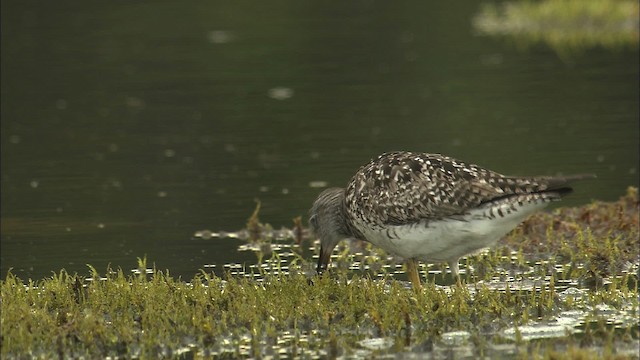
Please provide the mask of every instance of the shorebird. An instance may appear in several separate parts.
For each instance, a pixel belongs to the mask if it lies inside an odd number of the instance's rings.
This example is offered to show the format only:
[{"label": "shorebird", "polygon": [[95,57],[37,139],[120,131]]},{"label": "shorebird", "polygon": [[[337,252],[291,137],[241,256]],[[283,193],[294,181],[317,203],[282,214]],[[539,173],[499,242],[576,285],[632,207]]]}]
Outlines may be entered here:
[{"label": "shorebird", "polygon": [[390,152],[381,155],[359,169],[351,179],[346,188],[329,188],[320,193],[310,210],[309,222],[314,233],[319,237],[321,246],[317,269],[320,274],[327,268],[332,251],[341,240],[348,238],[364,240],[405,259],[409,278],[415,288],[421,288],[416,261],[447,262],[454,277],[460,282],[458,261],[462,257],[491,246],[530,215],[571,192],[570,182],[595,177],[591,174],[564,176],[541,176],[529,177],[505,176],[479,166],[466,163],[444,155],[412,152]]}]

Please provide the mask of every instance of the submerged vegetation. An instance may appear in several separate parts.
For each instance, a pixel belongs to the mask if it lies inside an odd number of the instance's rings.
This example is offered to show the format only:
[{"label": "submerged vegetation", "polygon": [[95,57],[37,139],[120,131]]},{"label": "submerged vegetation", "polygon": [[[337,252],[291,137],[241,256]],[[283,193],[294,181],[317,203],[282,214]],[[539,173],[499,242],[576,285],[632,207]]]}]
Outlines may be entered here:
[{"label": "submerged vegetation", "polygon": [[546,43],[561,54],[593,47],[618,48],[637,48],[639,36],[639,7],[637,1],[625,0],[545,0],[541,1],[529,1],[507,2],[497,4],[485,4],[473,20],[474,28],[481,34],[509,37],[515,40],[517,44],[524,47],[539,43]]},{"label": "submerged vegetation", "polygon": [[[1,283],[2,358],[100,357],[123,358],[210,358],[229,357],[278,358],[373,357],[393,353],[436,357],[567,358],[578,359],[598,357],[614,359],[637,358],[639,342],[638,317],[638,208],[637,189],[632,189],[616,203],[594,203],[581,208],[565,208],[533,217],[502,241],[501,247],[463,260],[466,286],[450,285],[438,264],[421,267],[427,283],[416,292],[403,279],[400,265],[377,249],[357,243],[345,243],[333,261],[333,271],[321,277],[315,276],[303,248],[308,239],[297,218],[293,230],[276,232],[258,220],[258,210],[251,217],[245,235],[260,260],[257,264],[224,267],[228,270],[220,275],[204,271],[188,282],[146,265],[146,259],[138,259],[138,269],[132,274],[108,268],[104,274],[89,266],[88,277],[61,271],[50,278],[25,283],[10,272]],[[306,249],[317,251],[315,242]]]}]

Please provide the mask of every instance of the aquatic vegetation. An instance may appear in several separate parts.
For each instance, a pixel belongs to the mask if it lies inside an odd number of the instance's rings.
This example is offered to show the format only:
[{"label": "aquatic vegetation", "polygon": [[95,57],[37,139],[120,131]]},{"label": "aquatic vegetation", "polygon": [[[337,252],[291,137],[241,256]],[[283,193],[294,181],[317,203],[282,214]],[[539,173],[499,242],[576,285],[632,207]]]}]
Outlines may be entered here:
[{"label": "aquatic vegetation", "polygon": [[637,48],[639,36],[639,9],[637,1],[621,0],[545,0],[543,1],[523,1],[494,4],[485,4],[473,20],[474,28],[479,34],[508,37],[514,40],[518,45],[525,47],[539,43],[546,43],[562,55],[579,50],[593,47],[616,48]]},{"label": "aquatic vegetation", "polygon": [[[255,264],[228,264],[218,274],[204,271],[188,281],[172,277],[169,272],[149,267],[145,259],[139,259],[137,269],[130,274],[120,269],[106,269],[104,274],[89,266],[88,275],[69,274],[63,270],[45,279],[25,282],[10,273],[1,282],[2,358],[100,357],[123,358],[137,357],[148,358],[289,357],[318,358],[343,356],[368,358],[399,353],[417,356],[449,357],[564,358],[637,358],[640,334],[638,328],[638,210],[637,189],[631,189],[618,203],[593,203],[581,208],[559,209],[550,214],[539,214],[502,240],[499,248],[466,258],[461,264],[466,285],[457,286],[439,264],[422,265],[420,270],[427,281],[417,293],[407,282],[400,261],[363,242],[344,242],[334,255],[333,266],[324,276],[315,276],[313,255],[317,257],[317,247],[298,220],[293,223],[304,236],[300,246],[291,237],[275,237],[272,228],[259,222],[257,210],[252,216],[253,234],[238,249],[257,252]],[[247,245],[269,243],[268,253],[263,246]]]}]

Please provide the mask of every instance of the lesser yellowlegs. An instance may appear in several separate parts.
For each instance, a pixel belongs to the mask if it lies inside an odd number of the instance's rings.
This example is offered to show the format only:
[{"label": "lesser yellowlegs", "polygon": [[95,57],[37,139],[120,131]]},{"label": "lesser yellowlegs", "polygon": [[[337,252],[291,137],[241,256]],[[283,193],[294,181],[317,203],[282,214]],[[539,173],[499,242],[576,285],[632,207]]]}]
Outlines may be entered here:
[{"label": "lesser yellowlegs", "polygon": [[410,152],[384,153],[359,169],[345,188],[330,188],[323,191],[315,201],[310,211],[310,223],[313,231],[320,238],[321,248],[317,269],[319,273],[326,269],[332,252],[339,241],[348,238],[355,238],[367,241],[405,259],[410,280],[418,288],[420,281],[416,266],[416,260],[431,262],[447,262],[454,276],[459,279],[458,261],[461,257],[491,246],[531,214],[571,192],[570,181],[596,177],[591,175],[519,177],[505,176],[495,172],[442,155]]}]

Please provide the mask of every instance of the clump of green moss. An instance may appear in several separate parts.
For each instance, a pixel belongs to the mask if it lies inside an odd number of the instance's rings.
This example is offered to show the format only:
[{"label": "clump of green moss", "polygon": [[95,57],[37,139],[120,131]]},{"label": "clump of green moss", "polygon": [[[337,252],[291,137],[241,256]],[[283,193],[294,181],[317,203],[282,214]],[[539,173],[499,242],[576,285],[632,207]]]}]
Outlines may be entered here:
[{"label": "clump of green moss", "polygon": [[[415,291],[397,278],[398,266],[389,266],[383,251],[369,246],[352,248],[344,245],[335,263],[341,264],[322,276],[310,276],[310,263],[302,254],[294,253],[285,265],[277,249],[260,257],[255,276],[202,273],[187,282],[172,277],[169,272],[147,267],[146,260],[139,260],[137,271],[131,274],[109,268],[103,275],[90,266],[88,275],[68,274],[64,270],[46,279],[24,282],[11,273],[0,282],[2,311],[1,316],[2,358],[101,357],[170,358],[187,354],[194,358],[227,357],[329,357],[358,355],[368,357],[401,352],[439,356],[467,350],[475,356],[517,356],[551,359],[566,351],[574,358],[593,357],[626,358],[638,344],[638,274],[620,265],[627,262],[637,266],[638,204],[636,189],[631,190],[617,203],[595,203],[578,209],[559,209],[555,213],[537,215],[502,241],[504,246],[466,260],[467,268],[471,268],[465,285],[441,286],[430,272],[421,290]],[[561,317],[579,316],[564,336],[538,339],[526,339],[522,329],[553,324]],[[459,346],[443,340],[451,334],[465,334]],[[598,286],[590,286],[582,279],[594,274]],[[249,225],[261,229],[256,210]],[[262,233],[257,231],[255,241],[261,241]],[[367,344],[381,339],[375,347]],[[359,262],[358,271],[352,264]]]},{"label": "clump of green moss", "polygon": [[589,270],[601,276],[617,274],[640,262],[640,235],[638,189],[630,186],[625,195],[615,202],[603,202],[597,201],[581,207],[571,208],[560,208],[551,213],[540,212],[530,217],[501,242],[512,250],[521,250],[529,260],[546,259],[552,256],[560,259],[560,261],[585,264]]},{"label": "clump of green moss", "polygon": [[637,45],[639,20],[638,2],[627,0],[546,0],[536,1],[505,2],[498,5],[485,4],[473,20],[474,28],[480,33],[495,36],[508,36],[516,40],[518,44],[525,47],[537,43],[547,43],[558,52],[562,54],[576,50],[598,46],[609,48],[629,47],[634,49]]},{"label": "clump of green moss", "polygon": [[[267,349],[287,338],[287,344],[281,351],[287,354],[326,354],[333,352],[348,354],[359,349],[359,341],[372,338],[389,338],[394,346],[378,353],[401,351],[422,352],[424,343],[438,343],[441,334],[453,331],[466,331],[471,335],[476,353],[486,352],[505,327],[526,325],[533,321],[550,321],[558,312],[576,307],[560,298],[553,287],[543,284],[539,290],[507,287],[505,291],[495,291],[482,284],[466,287],[441,287],[428,282],[419,293],[394,280],[378,281],[342,273],[318,277],[310,281],[303,275],[293,272],[288,275],[265,275],[261,282],[249,278],[230,277],[226,280],[211,274],[203,273],[188,282],[173,278],[166,272],[156,270],[130,275],[108,269],[104,277],[93,270],[89,278],[62,272],[46,279],[25,285],[11,273],[2,282],[2,354],[6,357],[31,356],[35,357],[74,356],[97,357],[171,357],[183,349],[218,356],[264,356]],[[615,289],[601,289],[598,297],[584,297],[580,306],[593,307],[604,302],[622,308],[635,301],[637,310],[637,291],[620,282]],[[600,345],[614,349],[617,341],[610,333],[617,330],[605,323],[599,330],[606,334],[597,339]],[[628,330],[631,342],[638,337],[637,331]]]}]

